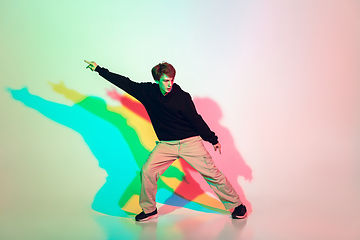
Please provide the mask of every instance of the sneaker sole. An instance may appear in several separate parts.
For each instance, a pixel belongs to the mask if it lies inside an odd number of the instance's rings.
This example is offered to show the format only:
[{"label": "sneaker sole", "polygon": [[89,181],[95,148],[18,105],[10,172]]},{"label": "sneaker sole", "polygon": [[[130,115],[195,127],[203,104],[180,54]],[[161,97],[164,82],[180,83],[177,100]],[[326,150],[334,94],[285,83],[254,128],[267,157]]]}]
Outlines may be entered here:
[{"label": "sneaker sole", "polygon": [[246,215],[240,216],[232,216],[232,219],[243,219],[247,217],[247,213],[244,214]]},{"label": "sneaker sole", "polygon": [[137,222],[142,222],[147,221],[151,219],[159,217],[158,216],[158,214],[156,214],[151,216],[150,216],[146,218],[140,220]]}]

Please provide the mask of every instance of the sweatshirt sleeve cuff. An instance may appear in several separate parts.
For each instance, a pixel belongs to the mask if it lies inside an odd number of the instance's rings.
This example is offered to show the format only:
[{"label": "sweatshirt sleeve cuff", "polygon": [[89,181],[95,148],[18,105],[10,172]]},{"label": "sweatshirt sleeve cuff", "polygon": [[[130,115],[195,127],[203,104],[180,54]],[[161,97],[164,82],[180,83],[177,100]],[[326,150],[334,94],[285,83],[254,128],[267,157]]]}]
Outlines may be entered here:
[{"label": "sweatshirt sleeve cuff", "polygon": [[218,138],[216,135],[215,139],[214,139],[211,141],[212,145],[217,145],[215,144],[219,143]]},{"label": "sweatshirt sleeve cuff", "polygon": [[97,67],[95,69],[96,72],[100,73],[101,69],[101,68],[98,64]]}]

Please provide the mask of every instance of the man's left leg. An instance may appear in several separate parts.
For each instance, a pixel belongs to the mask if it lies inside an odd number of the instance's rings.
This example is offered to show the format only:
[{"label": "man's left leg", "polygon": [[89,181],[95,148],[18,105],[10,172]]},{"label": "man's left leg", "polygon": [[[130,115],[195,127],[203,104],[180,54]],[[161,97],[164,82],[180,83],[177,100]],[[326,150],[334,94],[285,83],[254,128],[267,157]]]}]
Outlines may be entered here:
[{"label": "man's left leg", "polygon": [[180,141],[180,151],[179,155],[192,166],[201,174],[224,205],[225,209],[229,210],[235,208],[232,214],[233,218],[242,218],[246,217],[246,207],[242,204],[238,195],[235,190],[231,184],[225,176],[215,165],[212,158],[205,148],[203,144],[203,140],[199,137],[192,137],[194,138],[185,139]]}]

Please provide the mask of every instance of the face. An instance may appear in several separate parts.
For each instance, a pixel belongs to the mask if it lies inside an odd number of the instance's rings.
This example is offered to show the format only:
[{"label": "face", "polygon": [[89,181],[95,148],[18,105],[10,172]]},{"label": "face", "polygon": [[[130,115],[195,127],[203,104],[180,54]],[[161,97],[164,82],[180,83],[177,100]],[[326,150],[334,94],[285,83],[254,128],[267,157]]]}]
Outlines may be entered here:
[{"label": "face", "polygon": [[160,89],[163,95],[167,95],[172,89],[173,84],[174,82],[174,78],[171,78],[169,77],[165,74],[163,75],[162,76],[158,82],[159,84]]}]

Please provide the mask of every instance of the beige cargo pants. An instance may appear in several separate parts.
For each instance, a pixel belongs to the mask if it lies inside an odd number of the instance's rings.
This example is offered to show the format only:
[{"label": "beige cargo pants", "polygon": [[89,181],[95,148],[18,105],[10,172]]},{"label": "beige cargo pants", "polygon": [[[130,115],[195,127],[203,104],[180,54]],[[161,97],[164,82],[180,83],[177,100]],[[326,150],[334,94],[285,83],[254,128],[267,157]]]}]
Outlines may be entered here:
[{"label": "beige cargo pants", "polygon": [[159,141],[149,156],[141,171],[141,177],[142,183],[139,203],[145,214],[152,212],[156,209],[156,204],[155,200],[157,189],[157,182],[160,176],[176,159],[181,158],[188,162],[189,164],[201,174],[224,205],[225,209],[230,209],[239,206],[241,202],[238,195],[223,173],[216,167],[210,155],[205,148],[203,144],[203,141],[199,135],[181,140],[173,141]]}]

